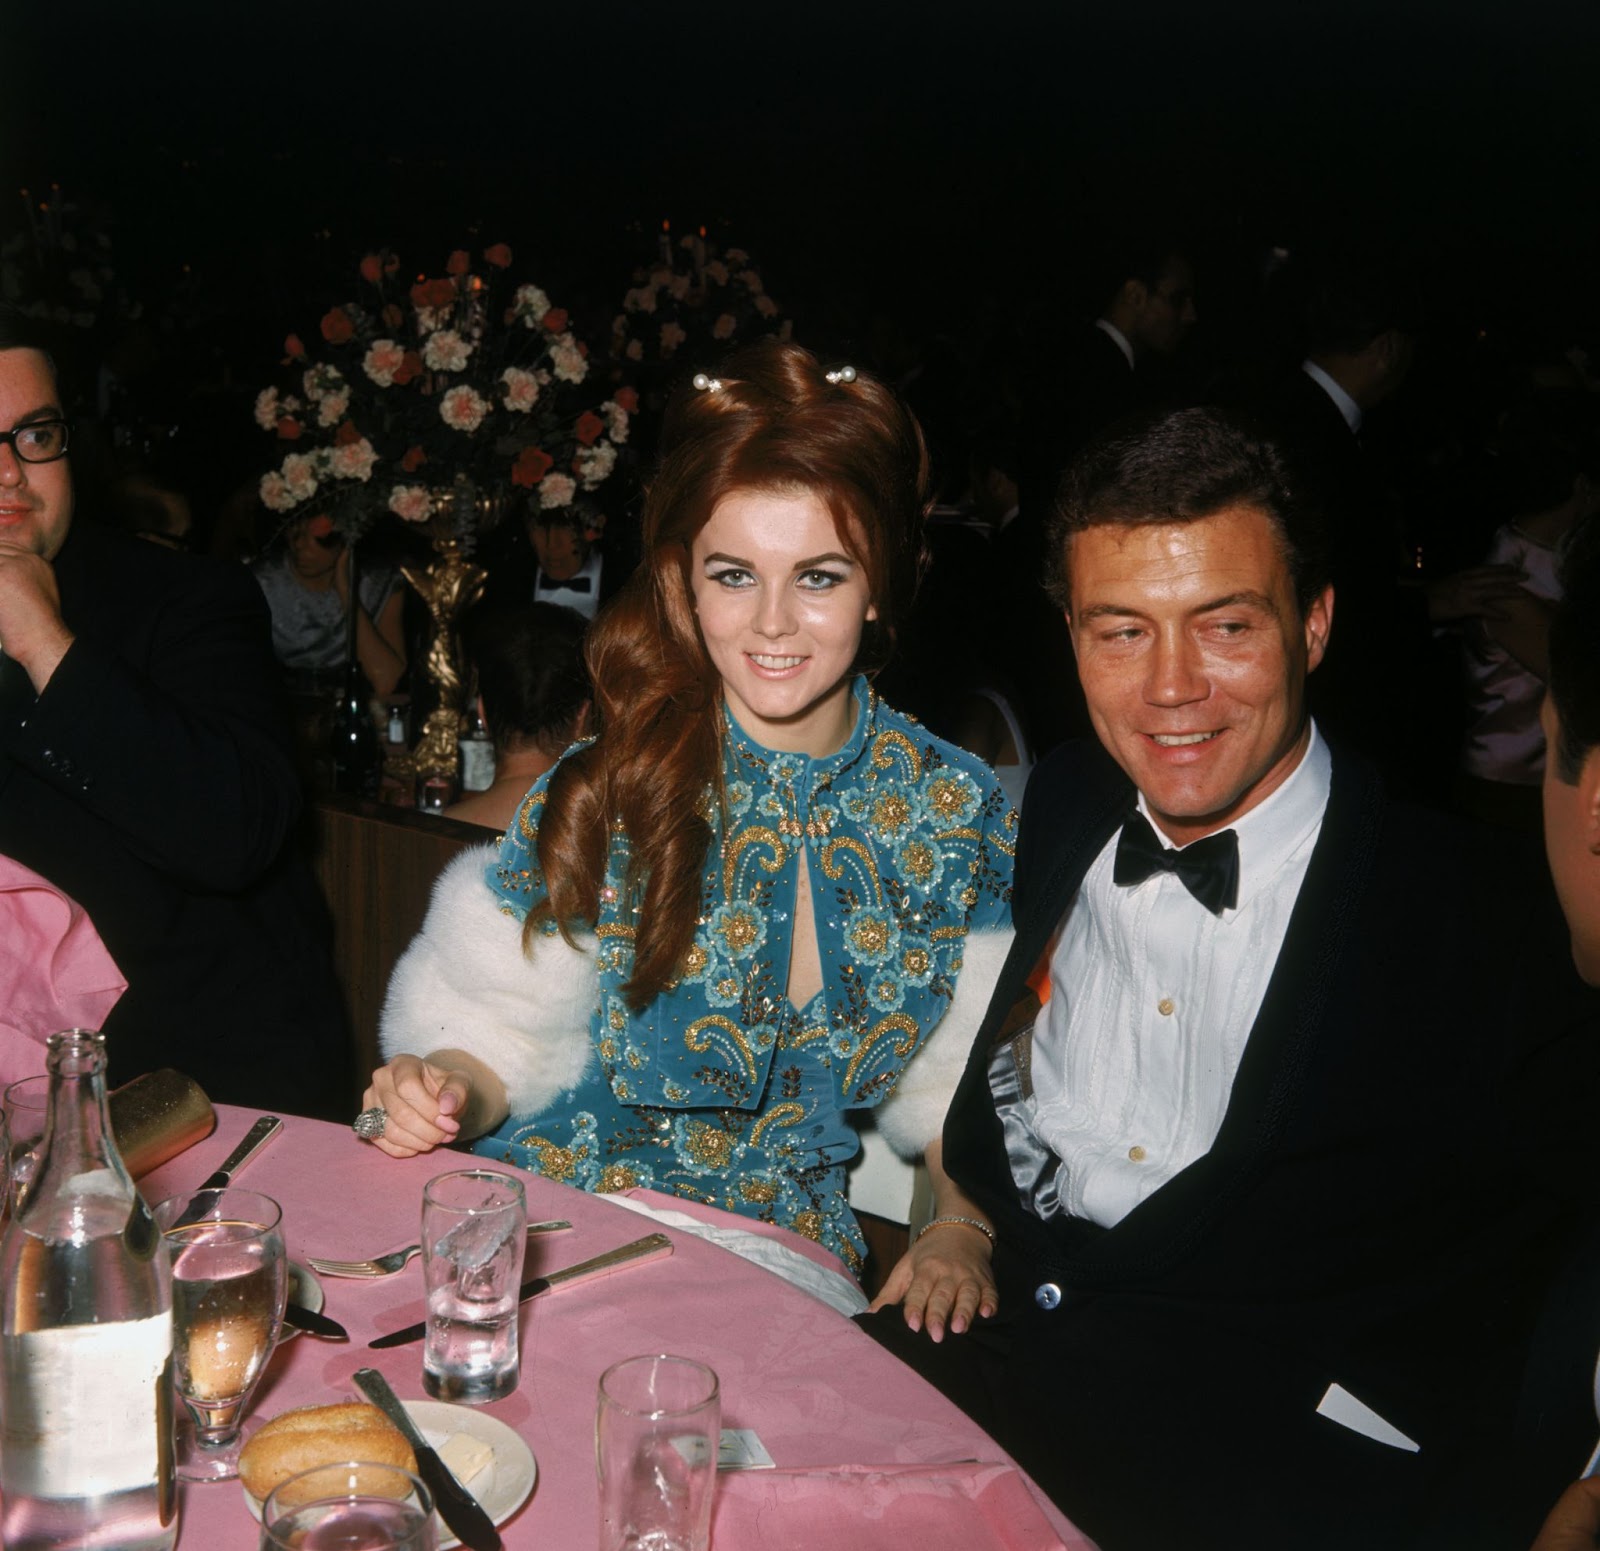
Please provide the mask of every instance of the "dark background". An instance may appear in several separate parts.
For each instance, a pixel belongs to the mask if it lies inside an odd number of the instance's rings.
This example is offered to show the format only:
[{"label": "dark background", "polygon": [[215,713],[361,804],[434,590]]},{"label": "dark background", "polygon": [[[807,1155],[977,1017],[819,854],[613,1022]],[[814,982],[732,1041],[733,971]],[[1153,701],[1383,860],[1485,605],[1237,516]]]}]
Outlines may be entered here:
[{"label": "dark background", "polygon": [[1090,305],[1077,287],[1080,259],[1115,210],[1172,217],[1198,259],[1201,355],[1247,325],[1268,253],[1359,237],[1404,251],[1425,281],[1442,364],[1459,341],[1507,327],[1600,345],[1600,223],[1596,223],[1600,14],[1594,6],[1504,3],[1274,4],[890,3],[414,3],[80,2],[7,8],[0,47],[0,239],[53,183],[112,234],[119,284],[139,300],[160,350],[151,391],[176,419],[195,383],[246,395],[271,377],[290,328],[311,335],[324,309],[347,294],[361,253],[390,245],[415,272],[437,273],[451,248],[509,241],[518,279],[535,279],[599,339],[663,218],[749,248],[803,341],[899,372],[941,335],[998,329],[1021,351],[1059,317]]}]

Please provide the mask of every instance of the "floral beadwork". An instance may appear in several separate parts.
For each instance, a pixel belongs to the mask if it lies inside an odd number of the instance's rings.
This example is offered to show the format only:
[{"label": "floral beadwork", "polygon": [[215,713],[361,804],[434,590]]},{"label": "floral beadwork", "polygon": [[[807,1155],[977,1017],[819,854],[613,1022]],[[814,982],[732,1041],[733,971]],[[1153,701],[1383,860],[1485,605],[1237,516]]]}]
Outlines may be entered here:
[{"label": "floral beadwork", "polygon": [[[856,728],[843,749],[823,759],[754,746],[729,715],[721,786],[699,799],[713,832],[702,879],[700,925],[672,986],[639,1013],[628,1009],[621,993],[634,963],[630,838],[614,826],[597,923],[600,998],[590,1031],[598,1062],[581,1085],[539,1116],[515,1116],[479,1149],[590,1189],[617,1189],[625,1179],[794,1228],[859,1266],[863,1245],[844,1198],[844,1168],[860,1145],[844,1112],[880,1104],[950,1003],[968,930],[1008,925],[1015,819],[988,769],[887,707],[858,679]],[[526,799],[486,879],[505,909],[520,919],[545,893],[536,842],[548,776]],[[790,1005],[787,986],[802,865],[808,871],[823,987],[803,1009]]]}]

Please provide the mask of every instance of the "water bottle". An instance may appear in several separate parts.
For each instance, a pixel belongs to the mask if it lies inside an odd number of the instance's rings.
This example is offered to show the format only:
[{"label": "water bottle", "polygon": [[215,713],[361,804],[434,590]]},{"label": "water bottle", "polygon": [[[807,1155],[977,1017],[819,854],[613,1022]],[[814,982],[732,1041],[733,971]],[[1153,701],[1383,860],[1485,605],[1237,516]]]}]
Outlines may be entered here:
[{"label": "water bottle", "polygon": [[333,785],[335,792],[369,798],[376,797],[381,782],[382,758],[376,733],[368,707],[365,678],[358,662],[351,660],[347,669],[345,687],[334,716],[331,739]]},{"label": "water bottle", "polygon": [[104,1037],[93,1030],[72,1029],[49,1038],[50,1102],[38,1171],[25,1204],[0,1242],[0,1539],[7,1551],[99,1551],[171,1551],[178,1532],[173,1453],[171,1271],[165,1246],[117,1151],[107,1116]]}]

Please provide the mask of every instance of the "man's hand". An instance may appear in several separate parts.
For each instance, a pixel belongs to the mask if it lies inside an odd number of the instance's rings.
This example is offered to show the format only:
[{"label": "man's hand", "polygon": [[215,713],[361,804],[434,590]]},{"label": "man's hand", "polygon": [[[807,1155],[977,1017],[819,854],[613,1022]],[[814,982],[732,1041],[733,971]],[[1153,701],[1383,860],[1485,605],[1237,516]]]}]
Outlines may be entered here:
[{"label": "man's hand", "polygon": [[26,669],[36,692],[41,694],[74,639],[62,620],[59,590],[52,565],[32,550],[0,541],[0,649]]},{"label": "man's hand", "polygon": [[457,1141],[461,1130],[460,1116],[471,1101],[473,1079],[470,1071],[434,1064],[414,1056],[400,1056],[376,1070],[362,1100],[363,1108],[381,1107],[387,1114],[384,1132],[373,1144],[393,1157],[411,1157]]},{"label": "man's hand", "polygon": [[1531,1551],[1593,1551],[1600,1542],[1600,1478],[1585,1478],[1568,1487],[1549,1514],[1533,1546]]},{"label": "man's hand", "polygon": [[945,1330],[958,1335],[969,1329],[975,1316],[992,1317],[998,1307],[998,1292],[990,1269],[991,1247],[987,1237],[976,1228],[960,1223],[942,1223],[927,1230],[911,1247],[892,1270],[870,1311],[902,1302],[905,1321],[913,1331],[925,1328],[933,1341],[943,1341]]}]

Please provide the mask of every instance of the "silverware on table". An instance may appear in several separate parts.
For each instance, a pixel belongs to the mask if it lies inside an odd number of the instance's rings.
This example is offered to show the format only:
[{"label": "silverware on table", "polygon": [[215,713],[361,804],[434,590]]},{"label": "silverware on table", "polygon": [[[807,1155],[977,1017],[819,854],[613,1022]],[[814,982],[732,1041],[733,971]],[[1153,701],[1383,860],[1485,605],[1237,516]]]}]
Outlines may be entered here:
[{"label": "silverware on table", "polygon": [[[306,1262],[312,1270],[321,1275],[351,1278],[376,1278],[396,1273],[420,1253],[421,1244],[413,1243],[395,1251],[363,1260],[347,1260],[313,1257],[308,1257]],[[528,1234],[570,1229],[572,1224],[566,1220],[547,1220],[528,1224],[527,1229]]]},{"label": "silverware on table", "polygon": [[416,1459],[418,1474],[432,1494],[439,1515],[452,1532],[473,1551],[502,1551],[502,1542],[490,1517],[472,1495],[460,1484],[422,1434],[382,1374],[372,1368],[362,1368],[353,1375],[355,1384],[404,1434]]},{"label": "silverware on table", "polygon": [[[656,1232],[569,1267],[525,1280],[519,1291],[519,1304],[555,1288],[604,1276],[628,1266],[664,1258],[673,1254],[673,1243],[665,1233]],[[420,1340],[426,1332],[426,1322],[421,1322],[376,1338],[368,1343],[370,1349],[385,1349]]]},{"label": "silverware on table", "polygon": [[171,1226],[176,1229],[192,1226],[205,1215],[205,1209],[198,1201],[201,1192],[226,1188],[237,1174],[273,1139],[283,1130],[283,1122],[278,1116],[264,1115],[257,1119],[220,1166],[198,1186],[189,1206]]},{"label": "silverware on table", "polygon": [[286,1303],[283,1323],[296,1330],[312,1335],[339,1341],[349,1341],[349,1336],[345,1327],[319,1311],[314,1311],[291,1300]]}]

